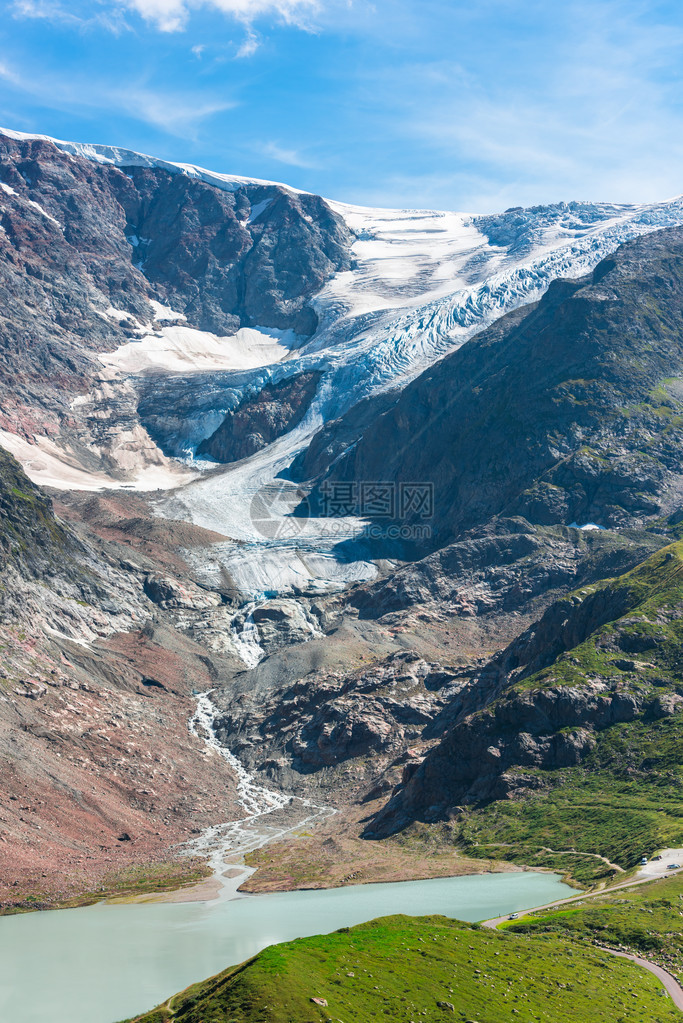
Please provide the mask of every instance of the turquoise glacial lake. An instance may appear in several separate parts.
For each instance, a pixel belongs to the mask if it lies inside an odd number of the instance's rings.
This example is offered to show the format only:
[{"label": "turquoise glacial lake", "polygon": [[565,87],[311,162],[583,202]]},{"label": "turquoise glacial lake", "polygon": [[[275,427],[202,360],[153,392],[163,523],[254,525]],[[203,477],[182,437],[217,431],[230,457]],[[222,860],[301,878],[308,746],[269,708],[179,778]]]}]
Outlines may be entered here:
[{"label": "turquoise glacial lake", "polygon": [[186,986],[247,959],[269,944],[331,931],[378,917],[399,913],[414,915],[440,914],[472,922],[544,904],[575,893],[555,875],[528,871],[397,883],[362,885],[328,890],[249,896],[206,903],[99,905],[80,909],[42,912],[0,918],[0,1020],[17,1023],[114,1023],[152,1008]]}]

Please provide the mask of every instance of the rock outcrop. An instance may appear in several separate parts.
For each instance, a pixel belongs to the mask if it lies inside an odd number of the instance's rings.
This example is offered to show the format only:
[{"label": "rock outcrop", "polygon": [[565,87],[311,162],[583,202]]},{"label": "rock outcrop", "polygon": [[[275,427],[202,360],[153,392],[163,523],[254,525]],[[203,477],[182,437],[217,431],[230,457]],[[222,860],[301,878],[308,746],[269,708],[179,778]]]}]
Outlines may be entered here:
[{"label": "rock outcrop", "polygon": [[471,617],[526,609],[549,594],[627,571],[667,542],[659,533],[595,531],[533,525],[521,517],[500,517],[463,534],[460,539],[419,560],[402,565],[379,581],[358,586],[349,592],[346,601],[364,617],[372,618],[424,604],[435,603]]},{"label": "rock outcrop", "polygon": [[299,424],[306,414],[316,391],[321,374],[317,372],[304,372],[274,384],[268,384],[255,395],[245,397],[236,408],[229,412],[221,424],[211,436],[200,443],[196,450],[197,456],[207,456],[218,462],[228,463],[245,458],[260,450]]},{"label": "rock outcrop", "polygon": [[425,730],[458,690],[465,684],[465,678],[456,670],[430,664],[412,650],[389,656],[370,666],[346,672],[314,670],[294,683],[284,680],[278,685],[262,685],[258,677],[236,679],[230,691],[225,690],[216,698],[220,710],[216,731],[243,761],[266,772],[289,787],[300,789],[315,775],[314,785],[324,787],[334,799],[336,789],[349,786],[344,774],[350,764],[356,784],[374,784],[392,764],[399,780],[407,757],[413,767],[421,758],[418,750],[409,751],[416,744],[422,750]]},{"label": "rock outcrop", "polygon": [[[644,756],[642,727],[650,722],[675,719],[683,704],[683,685],[679,657],[683,640],[681,608],[683,596],[680,585],[683,546],[677,543],[654,554],[635,570],[571,594],[552,605],[542,618],[484,667],[443,713],[450,726],[443,737],[367,830],[372,834],[400,828],[413,818],[433,819],[497,800],[529,798],[532,792],[571,784],[561,773],[571,767],[630,779],[632,785],[660,784],[664,767],[670,767],[669,743],[677,739],[661,731],[647,736]],[[648,660],[625,658],[620,650],[633,636],[639,649],[647,649]],[[614,727],[634,724],[634,731],[619,731],[616,748],[610,745]]]}]

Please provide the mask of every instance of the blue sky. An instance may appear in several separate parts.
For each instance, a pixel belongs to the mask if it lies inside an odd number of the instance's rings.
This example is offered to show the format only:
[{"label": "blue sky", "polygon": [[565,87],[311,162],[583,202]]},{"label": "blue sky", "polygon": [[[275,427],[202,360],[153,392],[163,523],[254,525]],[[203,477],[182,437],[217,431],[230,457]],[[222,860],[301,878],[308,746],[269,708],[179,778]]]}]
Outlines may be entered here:
[{"label": "blue sky", "polygon": [[9,0],[0,23],[0,125],[80,141],[106,142],[221,171],[284,181],[331,197],[359,203],[488,211],[573,198],[621,201],[655,201],[683,192],[683,9],[680,3],[480,0],[121,0]]}]

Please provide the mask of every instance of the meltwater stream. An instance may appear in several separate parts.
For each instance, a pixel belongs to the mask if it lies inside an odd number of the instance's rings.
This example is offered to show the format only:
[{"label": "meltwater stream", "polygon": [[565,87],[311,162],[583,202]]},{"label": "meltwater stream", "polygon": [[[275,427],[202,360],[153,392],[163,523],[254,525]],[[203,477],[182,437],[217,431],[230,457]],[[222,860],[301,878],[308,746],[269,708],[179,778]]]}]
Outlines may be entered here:
[{"label": "meltwater stream", "polygon": [[[304,798],[274,791],[258,784],[242,764],[219,740],[214,729],[215,709],[211,699],[212,690],[196,695],[197,706],[188,726],[191,733],[204,740],[209,747],[228,762],[237,777],[237,797],[247,815],[243,818],[215,825],[205,830],[186,845],[188,853],[208,858],[215,876],[222,881],[224,898],[235,893],[238,887],[253,870],[241,862],[245,854],[281,837],[293,830],[321,820],[334,813],[334,809]],[[232,866],[230,883],[226,883],[224,873],[229,862]],[[238,874],[233,868],[239,864]]]},{"label": "meltwater stream", "polygon": [[250,957],[269,944],[329,931],[398,912],[413,915],[440,914],[473,921],[547,903],[573,893],[556,875],[519,872],[253,896],[237,894],[236,889],[250,869],[241,864],[239,878],[223,879],[227,863],[240,863],[245,853],[334,811],[330,808],[261,787],[228,749],[221,744],[214,731],[214,711],[210,691],[197,695],[197,708],[189,723],[190,730],[230,763],[238,779],[238,797],[247,815],[243,819],[209,827],[187,849],[208,856],[216,874],[224,883],[220,897],[210,902],[184,903],[101,904],[83,909],[40,912],[0,918],[0,1020],[28,1023],[113,1023],[150,1009],[184,987]]}]

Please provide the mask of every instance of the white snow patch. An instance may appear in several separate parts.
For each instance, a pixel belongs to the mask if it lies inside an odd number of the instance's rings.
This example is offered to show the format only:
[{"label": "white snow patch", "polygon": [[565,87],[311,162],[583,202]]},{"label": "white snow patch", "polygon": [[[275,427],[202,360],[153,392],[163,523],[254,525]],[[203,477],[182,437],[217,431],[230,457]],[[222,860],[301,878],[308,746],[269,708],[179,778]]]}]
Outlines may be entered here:
[{"label": "white snow patch", "polygon": [[0,188],[8,195],[16,198],[20,201],[31,207],[41,214],[45,218],[57,226],[61,230],[63,230],[61,223],[44,209],[40,204],[19,194],[17,191],[6,183],[0,182]]},{"label": "white snow patch", "polygon": [[183,313],[175,312],[171,307],[164,305],[155,299],[149,299],[150,303],[155,313],[155,319],[160,322],[176,322],[180,320],[186,321],[187,317]]},{"label": "white snow patch", "polygon": [[24,199],[22,200],[24,201],[33,208],[37,210],[40,214],[55,225],[61,230],[63,230],[63,225],[54,217],[50,214],[38,203],[29,199]]},{"label": "white snow patch", "polygon": [[273,201],[273,197],[270,197],[252,206],[250,214],[246,223],[253,223],[265,210]]},{"label": "white snow patch", "polygon": [[120,321],[127,319],[131,315],[126,310],[118,309],[110,305],[103,314],[107,317]]},{"label": "white snow patch", "polygon": [[131,321],[137,329],[141,330],[141,331],[146,329],[144,325],[138,320],[134,314],[126,310],[116,308],[110,305],[101,315],[109,319],[112,319],[120,323],[124,321]]},{"label": "white snow patch", "polygon": [[590,522],[579,526],[577,522],[573,522],[569,524],[569,528],[575,528],[586,531],[605,531],[606,527]]},{"label": "white snow patch", "polygon": [[187,373],[254,369],[280,362],[288,356],[291,349],[298,344],[300,338],[292,331],[278,331],[267,328],[242,328],[234,335],[222,337],[182,325],[163,326],[159,333],[144,336],[138,341],[127,342],[112,353],[103,354],[98,357],[104,365],[125,374],[135,374],[153,371],[168,373]]},{"label": "white snow patch", "polygon": [[96,491],[107,489],[128,489],[142,491],[166,490],[181,486],[195,478],[197,474],[176,462],[139,466],[126,480],[117,480],[103,473],[90,472],[82,466],[77,455],[70,453],[58,446],[52,438],[42,435],[34,436],[34,443],[4,430],[0,430],[0,445],[17,458],[29,478],[36,484],[57,489]]}]

